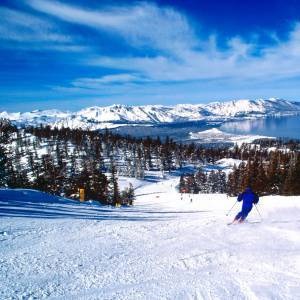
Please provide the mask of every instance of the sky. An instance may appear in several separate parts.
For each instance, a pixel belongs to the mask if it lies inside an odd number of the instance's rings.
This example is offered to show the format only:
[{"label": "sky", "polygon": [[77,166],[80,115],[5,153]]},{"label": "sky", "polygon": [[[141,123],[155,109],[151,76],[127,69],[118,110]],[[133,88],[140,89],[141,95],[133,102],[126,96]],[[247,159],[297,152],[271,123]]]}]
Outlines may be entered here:
[{"label": "sky", "polygon": [[67,1],[39,0],[0,0],[0,111],[25,111],[54,108],[73,111],[85,107],[117,104],[134,105],[160,104],[169,105],[180,103],[202,103],[247,98],[252,99],[276,97],[296,101],[300,100],[300,1],[296,0],[196,0],[121,1],[71,0]]}]

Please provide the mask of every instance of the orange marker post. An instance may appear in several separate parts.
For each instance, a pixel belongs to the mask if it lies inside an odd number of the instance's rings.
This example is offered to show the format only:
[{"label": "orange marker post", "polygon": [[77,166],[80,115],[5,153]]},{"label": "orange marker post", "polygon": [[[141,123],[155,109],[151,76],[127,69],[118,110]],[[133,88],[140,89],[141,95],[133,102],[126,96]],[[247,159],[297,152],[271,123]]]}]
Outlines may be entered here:
[{"label": "orange marker post", "polygon": [[84,202],[85,200],[85,190],[83,189],[79,189],[79,196],[80,202]]}]

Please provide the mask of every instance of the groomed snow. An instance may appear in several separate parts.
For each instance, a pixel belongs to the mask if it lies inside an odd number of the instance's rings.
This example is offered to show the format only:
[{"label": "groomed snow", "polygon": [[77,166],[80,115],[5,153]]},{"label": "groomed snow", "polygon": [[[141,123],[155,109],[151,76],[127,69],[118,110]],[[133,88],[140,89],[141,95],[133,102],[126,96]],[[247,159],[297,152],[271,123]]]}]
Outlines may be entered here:
[{"label": "groomed snow", "polygon": [[231,216],[227,217],[226,213],[234,203],[235,199],[220,195],[184,195],[182,200],[175,187],[178,182],[178,177],[169,177],[165,180],[153,177],[147,181],[132,181],[136,188],[137,199],[134,207],[122,208],[118,209],[100,206],[93,202],[81,204],[71,201],[58,199],[38,192],[25,190],[0,190],[0,299],[207,299],[300,299],[300,237],[299,233],[300,197],[263,197],[258,205],[263,218],[261,223],[257,211],[253,210],[246,224],[226,226],[240,207],[235,207]]}]

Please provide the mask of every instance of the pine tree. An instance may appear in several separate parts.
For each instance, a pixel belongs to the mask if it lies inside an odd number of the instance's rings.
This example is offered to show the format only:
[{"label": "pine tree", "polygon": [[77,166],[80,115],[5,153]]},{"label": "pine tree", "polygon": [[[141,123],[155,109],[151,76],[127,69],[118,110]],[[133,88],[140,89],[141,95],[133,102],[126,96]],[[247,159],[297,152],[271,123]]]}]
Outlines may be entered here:
[{"label": "pine tree", "polygon": [[285,178],[283,185],[282,192],[285,195],[292,195],[293,176],[293,167],[292,163],[291,163],[288,170],[287,175]]},{"label": "pine tree", "polygon": [[10,121],[4,119],[0,119],[0,187],[3,186],[8,186],[9,180],[11,174],[10,173],[11,167],[10,169],[8,165],[9,163],[9,156],[11,156],[11,152],[10,154],[6,147],[6,146],[10,144],[12,134],[16,131],[15,127],[11,125]]},{"label": "pine tree", "polygon": [[108,203],[112,205],[116,205],[120,204],[120,195],[118,183],[117,173],[115,165],[111,161],[111,176],[108,185]]},{"label": "pine tree", "polygon": [[135,178],[140,179],[144,179],[144,160],[142,154],[142,152],[140,148],[138,148],[137,151],[137,158],[135,160]]},{"label": "pine tree", "polygon": [[194,175],[193,174],[189,174],[188,176],[187,174],[186,181],[186,189],[188,193],[192,193],[194,194],[199,192],[198,186],[197,186]]},{"label": "pine tree", "polygon": [[208,178],[208,192],[211,193],[216,193],[217,191],[217,178],[216,174],[214,170],[213,170],[209,173]]},{"label": "pine tree", "polygon": [[286,195],[300,195],[300,183],[299,185],[300,179],[300,157],[299,153],[293,153],[290,159],[289,167],[285,181],[283,187],[283,193]]},{"label": "pine tree", "polygon": [[94,163],[90,182],[91,190],[91,198],[97,200],[102,203],[107,203],[108,191],[108,180],[106,176],[101,172],[100,165],[99,163]]},{"label": "pine tree", "polygon": [[144,142],[145,159],[146,168],[148,171],[152,169],[153,165],[152,164],[152,153],[151,144],[153,143],[150,137],[148,136]]},{"label": "pine tree", "polygon": [[89,200],[93,199],[91,193],[91,176],[88,170],[87,164],[84,161],[81,167],[81,171],[74,177],[73,177],[68,190],[67,189],[67,193],[71,194],[75,194],[78,195],[80,189],[84,189],[85,196],[85,200]]},{"label": "pine tree", "polygon": [[132,183],[129,184],[128,192],[128,196],[127,194],[128,199],[128,203],[129,205],[133,205],[133,203],[135,199],[135,193]]},{"label": "pine tree", "polygon": [[281,174],[279,157],[279,153],[280,152],[276,151],[271,153],[271,155],[268,168],[267,169],[267,178],[266,180],[268,188],[267,189],[268,193],[273,194],[277,194],[280,192],[281,180],[280,176]]},{"label": "pine tree", "polygon": [[179,186],[179,191],[180,193],[184,193],[186,188],[186,184],[184,178],[184,177],[183,173],[180,177]]},{"label": "pine tree", "polygon": [[297,152],[295,159],[294,169],[292,183],[292,191],[293,195],[300,195],[300,154],[298,153]]},{"label": "pine tree", "polygon": [[135,196],[134,189],[131,183],[130,183],[128,188],[126,188],[123,192],[122,190],[121,197],[121,201],[122,205],[133,205],[133,200],[134,202]]},{"label": "pine tree", "polygon": [[223,172],[219,170],[217,173],[216,179],[217,177],[217,184],[216,182],[217,188],[216,188],[218,192],[219,193],[225,193],[226,191],[226,176],[225,172]]},{"label": "pine tree", "polygon": [[[228,175],[227,188],[227,193],[232,196],[236,196],[241,190],[240,189],[240,179],[241,175],[240,172],[240,168],[239,168],[234,164],[232,172]],[[242,176],[245,176],[245,174],[242,174]]]},{"label": "pine tree", "polygon": [[208,191],[207,181],[207,177],[206,173],[205,173],[200,169],[195,175],[195,180],[198,188],[198,192],[201,193],[207,193]]},{"label": "pine tree", "polygon": [[255,180],[255,184],[253,185],[253,189],[256,193],[260,195],[262,194],[266,194],[268,189],[267,185],[266,187],[267,178],[262,160],[261,160],[258,166],[257,175],[256,173]]},{"label": "pine tree", "polygon": [[0,144],[0,187],[4,187],[7,186],[8,177],[7,168],[7,159],[4,147],[3,148]]}]

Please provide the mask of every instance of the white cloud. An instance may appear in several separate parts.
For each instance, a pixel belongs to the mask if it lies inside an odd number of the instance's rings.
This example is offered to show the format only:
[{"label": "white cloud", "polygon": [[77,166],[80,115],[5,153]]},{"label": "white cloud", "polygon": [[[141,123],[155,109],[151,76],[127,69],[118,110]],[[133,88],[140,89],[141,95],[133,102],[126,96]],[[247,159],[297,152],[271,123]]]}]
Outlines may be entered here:
[{"label": "white cloud", "polygon": [[274,44],[261,48],[256,41],[246,42],[240,37],[228,38],[226,50],[218,48],[218,35],[213,35],[205,39],[195,34],[194,25],[185,15],[170,7],[160,7],[154,4],[143,2],[138,2],[133,5],[121,6],[114,5],[96,10],[90,10],[85,8],[48,0],[28,0],[27,3],[35,10],[49,15],[62,21],[96,29],[100,34],[104,31],[114,37],[118,36],[124,39],[130,47],[137,48],[142,51],[146,48],[151,50],[152,56],[131,56],[127,54],[119,57],[99,55],[87,56],[81,60],[84,64],[113,69],[122,74],[116,75],[107,75],[100,78],[79,78],[71,82],[71,86],[84,88],[101,89],[105,86],[120,84],[129,85],[151,82],[186,81],[198,81],[225,78],[232,82],[243,81],[247,82],[263,80],[275,80],[300,76],[300,25],[296,23],[287,40],[280,40],[271,33],[269,37],[274,39]]},{"label": "white cloud", "polygon": [[197,51],[193,49],[187,49],[178,57],[163,55],[159,55],[152,57],[101,57],[89,59],[87,63],[100,66],[136,72],[143,74],[150,79],[159,81],[170,80],[178,81],[210,79],[217,78],[235,78],[242,79],[270,77],[275,79],[288,76],[300,76],[300,25],[296,25],[290,34],[288,40],[276,44],[262,50],[259,55],[255,54],[255,50],[258,51],[255,44],[250,44],[243,41],[239,38],[234,38],[228,41],[228,50],[221,50],[216,48],[212,45],[207,47],[205,51]]},{"label": "white cloud", "polygon": [[90,10],[53,1],[41,0],[28,0],[28,4],[33,8],[39,11],[50,15],[65,21],[99,29],[99,30],[110,31],[122,37],[126,40],[133,46],[137,47],[144,46],[169,52],[175,54],[196,45],[196,39],[192,28],[189,24],[187,18],[172,8],[160,8],[156,5],[143,2],[130,6],[118,6],[107,7],[100,10]]},{"label": "white cloud", "polygon": [[18,11],[2,7],[0,10],[0,16],[1,20],[0,27],[0,38],[9,40],[18,41],[47,41],[63,43],[67,43],[72,41],[72,38],[69,36],[61,34],[58,29],[49,22],[42,19],[23,12]]},{"label": "white cloud", "polygon": [[0,44],[0,48],[18,48],[30,50],[35,50],[48,49],[58,51],[83,52],[89,48],[84,45],[80,45],[73,36],[65,33],[56,25],[52,22],[50,20],[27,13],[16,10],[3,7],[0,7],[0,40],[5,41]]},{"label": "white cloud", "polygon": [[139,76],[131,74],[124,73],[122,74],[118,74],[106,75],[99,78],[79,78],[75,80],[71,83],[72,86],[82,88],[96,89],[104,87],[106,85],[117,85],[131,83],[142,82],[146,82],[147,80]]}]

